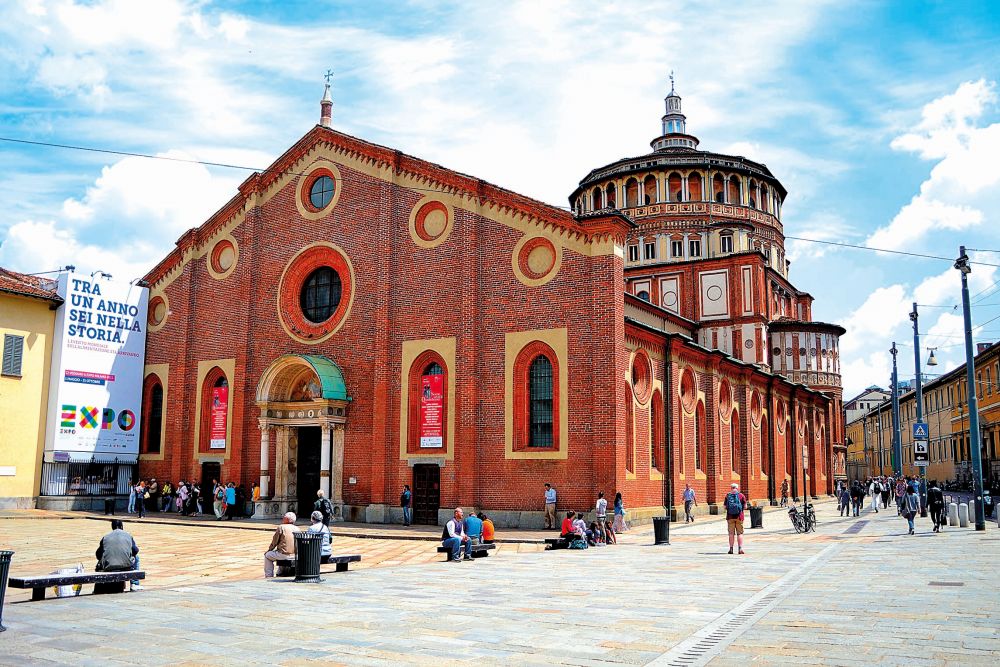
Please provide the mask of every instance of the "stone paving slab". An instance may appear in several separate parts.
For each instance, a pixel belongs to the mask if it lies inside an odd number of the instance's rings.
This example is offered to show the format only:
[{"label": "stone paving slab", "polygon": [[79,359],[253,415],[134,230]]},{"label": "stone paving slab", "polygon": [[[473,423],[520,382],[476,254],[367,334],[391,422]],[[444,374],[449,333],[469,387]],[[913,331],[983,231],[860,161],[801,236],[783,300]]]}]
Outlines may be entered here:
[{"label": "stone paving slab", "polygon": [[[139,655],[143,664],[474,664],[616,665],[647,664],[830,547],[834,549],[804,573],[802,583],[753,624],[725,640],[725,648],[710,664],[946,665],[1000,663],[1000,596],[997,592],[997,530],[950,529],[936,536],[925,519],[917,536],[905,536],[905,522],[886,512],[861,517],[869,522],[858,535],[843,534],[857,519],[835,517],[831,506],[821,506],[818,534],[795,535],[786,517],[769,512],[765,531],[747,531],[747,556],[728,556],[723,523],[703,520],[672,533],[670,546],[652,546],[648,533],[627,534],[619,546],[578,551],[522,551],[503,545],[494,556],[469,563],[443,563],[434,554],[401,556],[411,543],[337,537],[334,546],[376,545],[385,557],[381,564],[340,575],[328,574],[321,585],[259,579],[260,537],[247,540],[244,531],[214,531],[206,543],[204,527],[142,525],[134,529],[149,555],[150,587],[141,593],[7,604],[3,619],[10,630],[0,636],[0,664],[114,664]],[[39,564],[53,556],[34,542],[49,543],[31,525],[86,532],[92,521],[29,521],[9,534],[10,521],[0,521],[0,544],[8,542]],[[192,558],[231,576],[200,578]],[[931,581],[959,581],[960,587],[929,586]],[[90,535],[75,534],[92,551]],[[128,629],[110,642],[101,637]]]}]

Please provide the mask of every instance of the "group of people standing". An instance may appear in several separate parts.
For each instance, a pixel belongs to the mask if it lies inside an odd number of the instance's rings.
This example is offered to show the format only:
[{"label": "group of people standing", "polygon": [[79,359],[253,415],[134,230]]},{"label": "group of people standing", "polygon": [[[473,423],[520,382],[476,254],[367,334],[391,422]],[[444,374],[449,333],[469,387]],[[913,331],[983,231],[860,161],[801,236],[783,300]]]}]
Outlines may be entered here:
[{"label": "group of people standing", "polygon": [[942,490],[935,480],[928,483],[917,476],[901,476],[879,476],[871,477],[864,481],[855,480],[851,483],[839,482],[836,491],[840,516],[860,516],[860,512],[866,498],[870,498],[870,510],[877,513],[882,509],[887,510],[891,500],[895,504],[897,515],[907,519],[909,535],[915,534],[915,517],[926,510],[930,511],[934,532],[939,532],[944,524],[944,498]]},{"label": "group of people standing", "polygon": [[[629,529],[625,517],[623,497],[621,492],[616,493],[613,508],[613,523],[607,522],[607,515],[608,503],[602,490],[598,495],[595,505],[595,519],[592,523],[602,531],[616,533],[624,532]],[[544,504],[545,508],[544,521],[545,530],[560,529],[561,534],[565,534],[565,518],[561,525],[557,526],[556,507],[558,500],[556,488],[551,483],[544,483]],[[583,521],[584,513],[572,512],[576,520]]]},{"label": "group of people standing", "polygon": [[[169,512],[174,511],[185,516],[197,516],[205,513],[205,494],[199,483],[181,480],[175,485],[167,481],[160,483],[155,477],[148,481],[140,480],[131,487],[127,510],[129,514],[137,514],[141,519],[148,512]],[[218,520],[227,519],[243,515],[237,510],[244,505],[245,491],[233,483],[223,484],[213,479],[210,495],[212,510]]]}]

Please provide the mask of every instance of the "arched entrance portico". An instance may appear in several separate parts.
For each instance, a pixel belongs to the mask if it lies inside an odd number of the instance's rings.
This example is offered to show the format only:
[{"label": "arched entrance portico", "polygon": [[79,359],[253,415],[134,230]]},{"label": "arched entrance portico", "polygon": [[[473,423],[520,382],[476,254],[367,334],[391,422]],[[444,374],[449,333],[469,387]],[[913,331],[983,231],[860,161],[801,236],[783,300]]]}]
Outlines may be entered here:
[{"label": "arched entrance portico", "polygon": [[[336,519],[342,518],[344,435],[350,398],[339,367],[327,357],[316,355],[289,354],[276,359],[262,375],[257,387],[256,402],[260,410],[259,425],[261,432],[260,498],[255,511],[260,516],[277,516],[293,510],[300,516],[309,516],[318,489],[322,489],[333,505]],[[272,432],[274,437],[274,458],[272,467],[271,454]]]}]

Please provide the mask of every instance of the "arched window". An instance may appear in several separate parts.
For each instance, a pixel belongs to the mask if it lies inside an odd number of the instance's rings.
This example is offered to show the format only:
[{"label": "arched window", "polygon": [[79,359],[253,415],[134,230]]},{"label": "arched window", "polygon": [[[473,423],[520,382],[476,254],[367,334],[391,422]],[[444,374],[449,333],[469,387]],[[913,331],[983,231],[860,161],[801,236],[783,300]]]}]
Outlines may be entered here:
[{"label": "arched window", "polygon": [[728,186],[727,203],[739,205],[743,203],[741,195],[742,190],[740,178],[736,175],[731,175],[728,180]]},{"label": "arched window", "polygon": [[634,207],[638,205],[638,181],[634,178],[629,178],[626,182],[625,186],[626,202],[626,207]]},{"label": "arched window", "polygon": [[554,396],[553,385],[553,370],[551,361],[545,355],[539,355],[531,363],[529,369],[529,439],[528,446],[533,447],[551,447],[554,442],[553,432],[554,426],[553,400]]},{"label": "arched window", "polygon": [[231,398],[229,390],[229,381],[224,371],[218,367],[213,367],[203,379],[201,397],[201,414],[199,436],[199,452],[209,452],[227,449],[229,433],[228,414]]},{"label": "arched window", "polygon": [[650,460],[652,469],[661,470],[664,452],[665,433],[664,432],[664,411],[662,395],[659,390],[654,390],[651,400],[651,426],[652,430]]},{"label": "arched window", "polygon": [[626,403],[625,407],[626,423],[625,444],[626,448],[625,455],[625,463],[626,471],[630,473],[634,472],[635,468],[634,437],[634,396],[630,384],[626,382]]},{"label": "arched window", "polygon": [[148,454],[160,454],[162,443],[163,407],[164,393],[161,381],[154,373],[146,378],[145,384],[141,452]]},{"label": "arched window", "polygon": [[644,203],[647,205],[657,202],[656,185],[656,178],[652,175],[647,175],[643,181],[644,199]]},{"label": "arched window", "polygon": [[645,301],[649,302],[650,300],[650,296],[649,292],[645,290],[641,290],[635,295],[639,298]]},{"label": "arched window", "polygon": [[786,428],[785,432],[786,448],[785,457],[786,461],[785,470],[787,475],[793,475],[795,468],[794,457],[794,435],[791,430]]},{"label": "arched window", "polygon": [[592,191],[592,210],[600,210],[604,208],[604,204],[603,193],[599,187],[595,187]]},{"label": "arched window", "polygon": [[713,196],[713,200],[718,203],[725,203],[726,199],[725,194],[725,185],[724,180],[721,174],[716,173],[712,180]]},{"label": "arched window", "polygon": [[688,197],[689,201],[700,201],[703,199],[702,192],[702,181],[700,173],[695,172],[688,175],[688,191],[689,195]]},{"label": "arched window", "polygon": [[605,189],[605,196],[606,206],[610,208],[617,208],[616,185],[613,183],[609,183]]},{"label": "arched window", "polygon": [[442,356],[433,350],[427,350],[416,357],[410,366],[408,378],[407,435],[406,450],[411,453],[426,452],[430,450],[442,450],[447,447],[448,429],[448,415],[449,381],[446,364]]},{"label": "arched window", "polygon": [[741,474],[742,466],[742,445],[740,437],[739,415],[734,411],[731,416],[730,425],[731,435],[730,439],[732,451],[731,453],[732,469],[734,473]]},{"label": "arched window", "polygon": [[674,202],[679,202],[683,200],[682,185],[682,179],[679,173],[673,172],[668,177],[668,185],[669,201]]},{"label": "arched window", "polygon": [[761,418],[760,428],[761,472],[770,475],[771,459],[771,442],[767,415],[763,415]]},{"label": "arched window", "polygon": [[699,402],[696,409],[695,422],[695,458],[696,468],[703,472],[707,472],[707,454],[708,456],[706,437],[706,426],[704,404]]}]

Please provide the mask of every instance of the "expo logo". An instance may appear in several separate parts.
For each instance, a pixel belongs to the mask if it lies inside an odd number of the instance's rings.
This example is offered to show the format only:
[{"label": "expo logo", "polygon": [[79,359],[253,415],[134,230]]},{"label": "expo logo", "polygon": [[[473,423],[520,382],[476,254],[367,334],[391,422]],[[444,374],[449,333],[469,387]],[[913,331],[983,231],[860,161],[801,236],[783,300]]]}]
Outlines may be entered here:
[{"label": "expo logo", "polygon": [[62,405],[61,420],[61,427],[65,429],[74,429],[78,427],[84,429],[91,429],[110,430],[113,424],[117,424],[118,429],[125,432],[131,431],[136,423],[135,413],[130,410],[123,410],[116,414],[115,410],[111,408],[104,408],[103,411],[97,407],[87,406],[80,406],[78,410],[76,405]]}]

